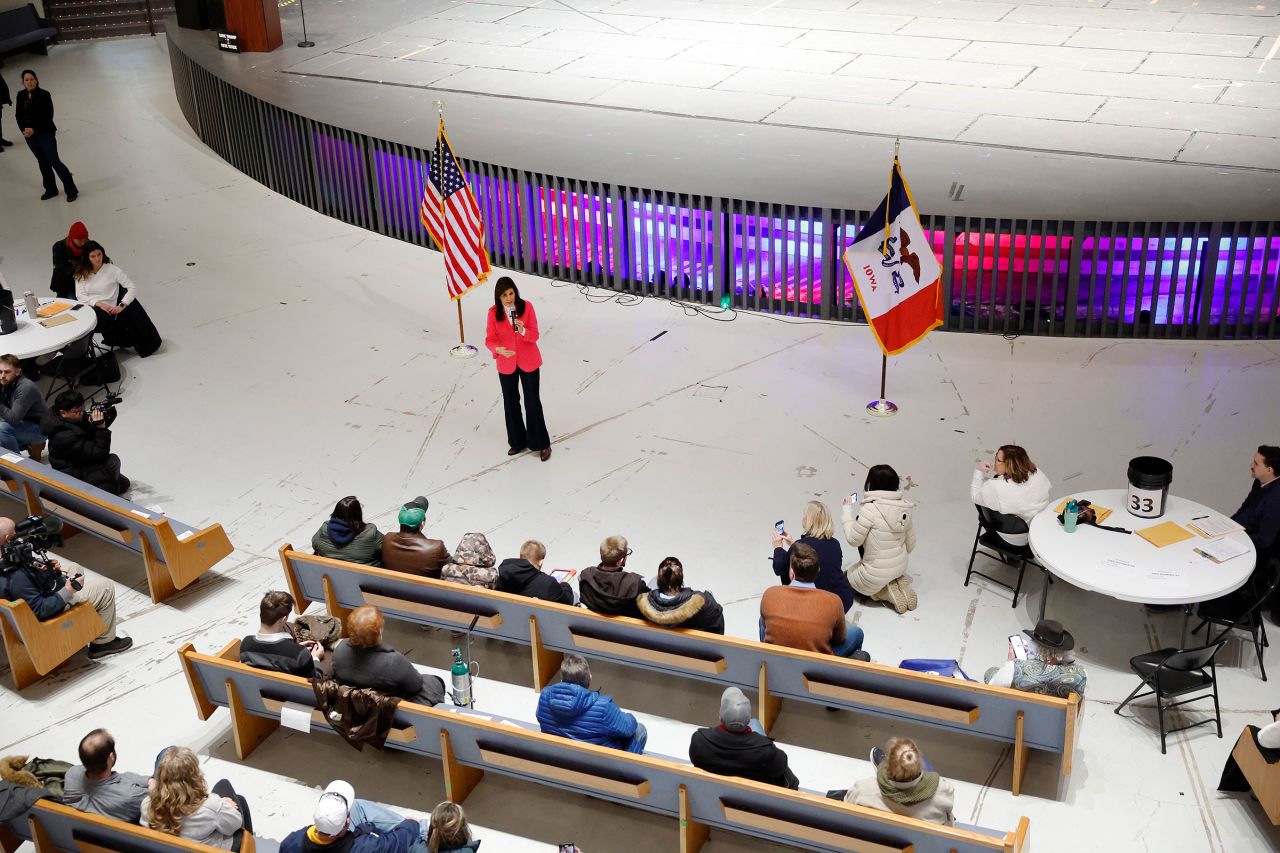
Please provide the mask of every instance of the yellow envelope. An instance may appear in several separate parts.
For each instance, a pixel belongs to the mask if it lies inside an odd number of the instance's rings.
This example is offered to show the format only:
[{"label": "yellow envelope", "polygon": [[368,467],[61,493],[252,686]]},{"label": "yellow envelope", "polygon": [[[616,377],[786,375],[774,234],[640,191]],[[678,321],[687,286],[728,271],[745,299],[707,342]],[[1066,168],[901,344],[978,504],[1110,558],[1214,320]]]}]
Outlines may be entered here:
[{"label": "yellow envelope", "polygon": [[1136,531],[1135,532],[1159,549],[1171,544],[1193,538],[1194,534],[1172,521],[1168,521],[1157,525]]},{"label": "yellow envelope", "polygon": [[39,317],[44,318],[51,317],[71,307],[75,303],[63,300],[57,300],[47,305],[42,306],[38,309],[37,313]]},{"label": "yellow envelope", "polygon": [[[1096,517],[1096,523],[1101,524],[1105,523],[1106,519],[1112,514],[1113,510],[1101,506],[1091,502],[1090,507],[1095,511]],[[1054,509],[1055,514],[1060,514],[1064,512],[1067,504],[1072,498],[1066,498]]]}]

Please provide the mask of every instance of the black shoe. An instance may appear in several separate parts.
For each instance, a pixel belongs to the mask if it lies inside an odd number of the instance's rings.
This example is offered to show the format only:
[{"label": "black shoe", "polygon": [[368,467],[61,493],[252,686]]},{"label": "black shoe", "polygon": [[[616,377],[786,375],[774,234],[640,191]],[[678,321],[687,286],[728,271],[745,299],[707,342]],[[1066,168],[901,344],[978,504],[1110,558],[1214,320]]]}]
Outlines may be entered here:
[{"label": "black shoe", "polygon": [[131,487],[131,481],[126,477],[121,474],[118,478],[118,489],[117,496],[122,495],[128,491]]},{"label": "black shoe", "polygon": [[59,192],[56,190],[48,190],[41,196],[41,200],[48,200],[58,196]]},{"label": "black shoe", "polygon": [[134,641],[129,637],[118,637],[114,640],[106,643],[89,643],[88,657],[93,660],[97,660],[105,657],[125,651],[132,647]]},{"label": "black shoe", "polygon": [[78,197],[78,191],[67,192],[66,201],[69,203],[76,201]]},{"label": "black shoe", "polygon": [[0,147],[10,147],[14,145],[14,142],[1,138],[0,139]]}]

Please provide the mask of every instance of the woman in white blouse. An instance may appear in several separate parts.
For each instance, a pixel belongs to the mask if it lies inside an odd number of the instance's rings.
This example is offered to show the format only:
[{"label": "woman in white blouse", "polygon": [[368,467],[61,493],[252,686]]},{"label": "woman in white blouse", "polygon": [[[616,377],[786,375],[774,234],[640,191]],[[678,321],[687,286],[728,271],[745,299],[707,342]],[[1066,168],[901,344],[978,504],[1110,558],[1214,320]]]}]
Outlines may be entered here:
[{"label": "woman in white blouse", "polygon": [[150,356],[161,344],[160,336],[137,298],[138,288],[119,267],[112,263],[100,244],[90,240],[84,247],[82,256],[83,260],[75,275],[76,299],[81,302],[92,305],[97,315],[97,328],[107,345],[133,347],[141,357]]},{"label": "woman in white blouse", "polygon": [[[1004,445],[999,448],[995,456],[994,465],[984,462],[973,474],[971,485],[971,497],[974,503],[1005,514],[1018,516],[1028,523],[1049,504],[1051,485],[1049,479],[1030,459],[1025,449],[1016,445]],[[1028,534],[996,534],[1011,545],[1026,546]]]}]

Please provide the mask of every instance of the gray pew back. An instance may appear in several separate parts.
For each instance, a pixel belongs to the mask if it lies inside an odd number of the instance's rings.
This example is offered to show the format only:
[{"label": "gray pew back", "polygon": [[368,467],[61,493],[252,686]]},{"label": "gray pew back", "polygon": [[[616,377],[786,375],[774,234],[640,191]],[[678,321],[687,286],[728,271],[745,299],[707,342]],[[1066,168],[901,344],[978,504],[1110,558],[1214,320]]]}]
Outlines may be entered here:
[{"label": "gray pew back", "polygon": [[[681,851],[695,853],[714,827],[818,851],[949,853],[1020,853],[1027,844],[1028,819],[1021,819],[1017,832],[998,832],[972,827],[947,827],[731,777],[716,776],[678,762],[576,742],[465,713],[401,702],[386,746],[443,761],[446,797],[460,804],[488,770],[680,819]],[[254,669],[238,662],[238,640],[215,655],[201,655],[188,643],[178,651],[202,720],[221,705],[230,708],[237,753],[243,759],[279,726],[280,707],[285,700],[313,707],[314,695],[309,682],[295,676]],[[311,731],[331,731],[320,712],[313,709]]]},{"label": "gray pew back", "polygon": [[[36,853],[220,853],[220,849],[140,826],[86,812],[49,800],[40,800],[31,811],[28,821],[30,836],[36,847]],[[241,845],[241,853],[256,853],[255,839],[246,833]]]},{"label": "gray pew back", "polygon": [[980,736],[1015,745],[1012,791],[1019,794],[1030,748],[1061,754],[1063,776],[1070,772],[1079,707],[1078,698],[1063,699],[769,645],[760,642],[690,630],[668,630],[626,617],[605,617],[585,609],[344,562],[295,551],[286,545],[279,550],[286,579],[301,609],[309,601],[323,602],[339,618],[362,604],[376,604],[388,618],[457,629],[478,616],[474,633],[531,647],[534,689],[539,690],[554,677],[563,653],[572,652],[631,666],[759,691],[759,716],[766,729],[771,728],[785,698],[809,702]]},{"label": "gray pew back", "polygon": [[190,584],[233,550],[223,527],[216,523],[200,530],[97,488],[45,465],[11,453],[0,453],[0,494],[25,505],[27,514],[42,516],[50,513],[70,525],[141,557],[145,567],[152,601],[159,603]]}]

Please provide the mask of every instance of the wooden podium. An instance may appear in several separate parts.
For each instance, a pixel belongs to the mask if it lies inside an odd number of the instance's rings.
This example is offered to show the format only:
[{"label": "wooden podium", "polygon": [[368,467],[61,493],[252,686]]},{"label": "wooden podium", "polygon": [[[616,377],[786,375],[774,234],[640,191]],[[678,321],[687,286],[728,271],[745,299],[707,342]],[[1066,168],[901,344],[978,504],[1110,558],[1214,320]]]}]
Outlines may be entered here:
[{"label": "wooden podium", "polygon": [[281,46],[283,41],[280,19],[276,0],[224,0],[226,31],[237,34],[241,52],[269,52]]}]

